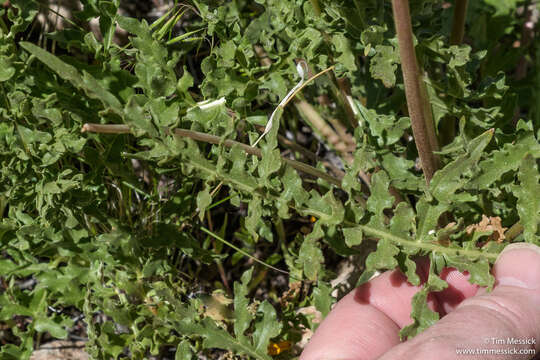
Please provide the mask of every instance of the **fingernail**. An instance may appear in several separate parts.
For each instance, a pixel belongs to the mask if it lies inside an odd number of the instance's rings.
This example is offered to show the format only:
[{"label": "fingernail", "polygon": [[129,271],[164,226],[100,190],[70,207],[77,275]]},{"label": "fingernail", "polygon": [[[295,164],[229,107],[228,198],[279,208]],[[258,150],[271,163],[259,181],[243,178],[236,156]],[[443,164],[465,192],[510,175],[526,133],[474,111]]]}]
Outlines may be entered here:
[{"label": "fingernail", "polygon": [[540,254],[540,247],[530,243],[522,242],[518,242],[520,243],[513,243],[506,246],[499,255],[499,259],[500,258],[502,254],[515,250],[519,250],[523,249],[526,250],[530,250],[537,253],[539,256]]},{"label": "fingernail", "polygon": [[503,285],[514,286],[533,290],[540,288],[540,247],[529,243],[516,243],[506,246],[496,260],[493,272],[497,280],[497,285]]}]

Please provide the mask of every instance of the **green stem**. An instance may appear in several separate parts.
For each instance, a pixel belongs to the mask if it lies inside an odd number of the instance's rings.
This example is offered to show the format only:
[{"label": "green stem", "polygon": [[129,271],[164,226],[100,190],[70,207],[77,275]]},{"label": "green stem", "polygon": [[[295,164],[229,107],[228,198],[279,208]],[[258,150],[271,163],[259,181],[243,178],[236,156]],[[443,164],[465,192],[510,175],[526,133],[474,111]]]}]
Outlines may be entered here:
[{"label": "green stem", "polygon": [[412,130],[426,180],[428,185],[434,173],[439,167],[439,161],[438,156],[433,152],[438,150],[438,142],[435,132],[431,109],[424,82],[418,66],[417,60],[413,43],[413,37],[408,0],[392,0],[394,19],[398,40],[400,55],[401,65],[403,76],[408,109],[411,120]]},{"label": "green stem", "polygon": [[[486,258],[493,261],[497,258],[498,254],[477,250],[472,250],[456,248],[451,248],[432,243],[427,243],[400,237],[386,231],[378,229],[365,225],[359,225],[349,221],[344,220],[341,225],[349,227],[359,227],[367,234],[372,236],[371,240],[386,239],[398,245],[415,248],[427,251],[435,251],[451,255],[463,255],[472,258]],[[191,166],[203,172],[208,173],[226,183],[233,184],[243,191],[250,193],[257,193],[258,189],[239,178],[232,177],[217,171],[213,165],[199,162],[186,158],[185,161]],[[219,137],[207,134],[181,129],[175,129],[175,133],[180,136],[185,136],[197,140],[218,144],[221,140]],[[312,215],[319,219],[323,219],[329,215],[313,209],[296,206],[287,204],[293,209],[304,216]],[[242,147],[247,152],[257,156],[261,156],[261,150],[250,146],[230,140],[225,140],[224,145],[229,147],[235,145]],[[108,125],[99,125],[99,129],[94,126],[98,124],[85,124],[83,128],[87,131],[93,131],[98,129],[102,130]],[[219,240],[247,256],[252,257],[219,237]],[[275,195],[270,193],[264,193],[269,198],[275,200],[279,200],[279,195]],[[283,270],[272,267],[255,258],[253,260],[261,263],[277,271],[283,272]],[[124,130],[130,128],[126,125],[113,125],[126,128],[117,128],[117,130]],[[200,229],[217,238],[215,234],[209,232],[207,229],[202,228]],[[304,166],[313,170],[319,171],[305,164],[293,161]]]},{"label": "green stem", "polygon": [[[340,225],[348,227],[358,227],[368,235],[373,236],[366,239],[378,241],[380,239],[385,239],[398,245],[428,251],[436,251],[440,253],[457,256],[463,255],[472,259],[485,258],[493,262],[497,259],[498,254],[479,250],[456,248],[452,248],[434,243],[428,243],[412,239],[408,239],[397,236],[389,232],[365,225],[359,225],[344,219]],[[234,178],[222,173],[218,173],[214,168],[206,167],[198,162],[192,161],[188,158],[184,160],[190,165],[217,178],[227,183],[238,185],[239,181]],[[311,215],[319,219],[327,217],[329,215],[313,209],[296,206],[289,203],[288,206],[296,211],[303,216],[307,216]],[[242,190],[252,193],[258,192],[256,188],[242,182]],[[277,201],[280,197],[270,193],[264,193],[267,198]]]},{"label": "green stem", "polygon": [[253,256],[229,242],[207,229],[201,226],[200,229],[204,232],[216,239],[232,248],[243,255],[264,266],[271,269],[284,274],[289,274],[289,272],[282,270],[264,262]]},{"label": "green stem", "polygon": [[476,258],[481,257],[495,261],[499,254],[488,252],[483,252],[479,250],[474,250],[459,248],[452,248],[432,243],[428,243],[412,240],[408,240],[385,231],[364,225],[357,225],[357,227],[361,228],[364,233],[381,239],[385,239],[401,246],[413,247],[429,251],[435,251],[450,255],[464,255],[470,258]]},{"label": "green stem", "polygon": [[523,227],[520,223],[515,223],[505,234],[506,240],[510,242],[522,232],[523,232],[524,228]]}]

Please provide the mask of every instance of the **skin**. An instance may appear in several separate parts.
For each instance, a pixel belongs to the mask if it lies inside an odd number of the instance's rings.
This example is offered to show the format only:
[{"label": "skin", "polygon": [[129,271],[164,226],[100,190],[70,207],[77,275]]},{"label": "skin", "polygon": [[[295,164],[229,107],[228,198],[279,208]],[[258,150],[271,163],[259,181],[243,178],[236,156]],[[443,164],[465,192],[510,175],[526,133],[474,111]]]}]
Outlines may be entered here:
[{"label": "skin", "polygon": [[[456,354],[456,349],[533,349],[540,355],[540,247],[529,244],[520,243],[507,246],[495,263],[492,272],[496,280],[495,287],[490,293],[468,282],[469,276],[451,268],[446,269],[441,277],[450,284],[443,292],[435,293],[428,299],[430,307],[441,315],[441,320],[411,340],[400,343],[399,330],[412,322],[409,315],[411,308],[410,301],[419,288],[408,283],[405,276],[397,270],[387,272],[357,288],[340,300],[321,324],[300,356],[300,360],[328,360],[413,359],[417,360],[476,359],[492,359],[503,360],[532,359],[534,355],[513,354],[507,355],[480,354],[465,356]],[[426,278],[428,265],[422,260],[418,265],[420,277]],[[535,343],[524,345],[506,344],[508,337]]]}]

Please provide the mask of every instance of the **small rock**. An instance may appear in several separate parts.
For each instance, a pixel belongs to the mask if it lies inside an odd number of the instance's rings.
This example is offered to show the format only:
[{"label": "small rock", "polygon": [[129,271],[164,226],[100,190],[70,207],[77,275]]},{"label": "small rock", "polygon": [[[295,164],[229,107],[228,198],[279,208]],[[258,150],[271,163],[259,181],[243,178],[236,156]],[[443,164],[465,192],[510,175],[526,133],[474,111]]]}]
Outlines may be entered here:
[{"label": "small rock", "polygon": [[60,360],[64,359],[75,360],[88,360],[90,359],[89,355],[85,352],[85,342],[81,341],[57,340],[40,345],[40,350],[35,350],[29,360]]}]

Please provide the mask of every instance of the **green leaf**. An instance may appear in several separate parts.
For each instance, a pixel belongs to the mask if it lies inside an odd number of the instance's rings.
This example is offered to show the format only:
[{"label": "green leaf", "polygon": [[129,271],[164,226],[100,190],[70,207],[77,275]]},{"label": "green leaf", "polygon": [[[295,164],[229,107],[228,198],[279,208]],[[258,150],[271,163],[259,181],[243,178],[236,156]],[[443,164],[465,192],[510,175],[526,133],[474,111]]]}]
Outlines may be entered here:
[{"label": "green leaf", "polygon": [[110,108],[119,115],[122,114],[122,106],[117,98],[111,93],[102,87],[90,74],[83,71],[83,75],[80,74],[75,67],[64,62],[57,57],[37,46],[28,42],[19,42],[20,46],[29,52],[54,71],[62,78],[70,82],[76,87],[85,90],[85,91],[89,97],[101,100],[105,106]]},{"label": "green leaf", "polygon": [[375,270],[390,270],[395,268],[399,265],[395,257],[399,254],[399,249],[391,242],[385,239],[378,240],[378,242],[376,251],[369,254],[366,260],[366,271]]},{"label": "green leaf", "polygon": [[184,340],[179,343],[177,347],[175,356],[175,360],[190,360],[193,358],[193,354],[191,350],[190,344],[188,341]]},{"label": "green leaf", "polygon": [[319,281],[317,287],[313,291],[313,301],[315,306],[318,311],[320,311],[324,319],[328,315],[335,300],[332,296],[332,288],[327,284]]},{"label": "green leaf", "polygon": [[405,260],[402,269],[403,272],[407,277],[408,282],[412,284],[412,285],[419,286],[421,282],[420,278],[416,272],[416,264],[409,256],[405,256]]},{"label": "green leaf", "polygon": [[484,286],[488,288],[488,292],[494,284],[494,278],[491,274],[491,268],[489,262],[485,259],[479,259],[475,261],[461,256],[449,256],[445,255],[445,259],[448,266],[457,268],[461,272],[467,271],[470,275],[469,282],[480,286]]},{"label": "green leaf", "polygon": [[422,290],[414,295],[411,303],[412,307],[411,316],[413,320],[413,324],[406,326],[400,331],[400,335],[402,338],[413,337],[436,323],[439,318],[439,314],[430,309],[427,303],[427,297],[429,293],[434,291],[437,292],[441,291],[448,287],[448,284],[438,276],[435,272],[436,265],[434,263],[434,252],[430,257],[430,267],[428,279]]},{"label": "green leaf", "polygon": [[384,38],[384,34],[387,30],[386,26],[370,25],[364,30],[363,30],[360,38],[363,45],[365,46],[369,46],[373,47],[382,43]]},{"label": "green leaf", "polygon": [[420,241],[428,241],[430,234],[434,233],[438,225],[438,221],[440,217],[446,210],[450,208],[450,204],[440,203],[435,204],[437,205],[433,205],[423,196],[416,205],[417,215],[418,218],[417,237]]},{"label": "green leaf", "polygon": [[281,323],[277,320],[277,316],[274,307],[266,300],[258,307],[257,312],[262,314],[262,319],[255,324],[255,329],[253,333],[253,343],[257,352],[264,353],[269,345],[271,339],[279,335],[282,327]]},{"label": "green leaf", "polygon": [[429,277],[428,275],[428,280],[425,286],[431,291],[439,292],[447,288],[448,287],[448,283],[440,278],[440,277],[430,270]]},{"label": "green leaf", "polygon": [[262,159],[258,168],[259,176],[264,179],[268,180],[270,175],[276,172],[280,169],[281,165],[281,158],[280,154],[279,149],[275,149],[269,150],[268,147],[264,147]]},{"label": "green leaf", "polygon": [[205,339],[203,344],[204,348],[218,348],[233,351],[242,354],[246,354],[255,359],[266,360],[272,359],[264,353],[256,352],[250,344],[243,341],[240,341],[231,336],[227,331],[217,327],[213,321],[207,318],[203,321],[202,326],[193,327],[192,332],[196,335],[202,335]]},{"label": "green leaf", "polygon": [[[288,91],[287,86],[288,88],[288,83],[284,77],[278,73],[274,72],[269,75],[267,80],[262,83],[259,87],[259,89],[268,89],[270,93],[276,96],[276,101],[279,101],[285,97]],[[265,116],[264,122],[260,125],[265,125],[268,120]]]},{"label": "green leaf", "polygon": [[100,30],[103,37],[104,46],[106,50],[108,50],[112,42],[116,29],[115,19],[118,8],[119,3],[110,1],[100,1],[99,7],[101,11],[101,15],[99,19]]},{"label": "green leaf", "polygon": [[47,332],[55,338],[60,339],[66,339],[68,334],[67,330],[59,324],[48,318],[42,318],[40,317],[35,320],[33,324],[36,331],[41,332]]},{"label": "green leaf", "polygon": [[382,155],[382,166],[389,176],[392,182],[392,186],[398,189],[411,190],[417,190],[421,188],[423,180],[419,177],[414,175],[411,169],[414,169],[414,161],[405,158],[400,156],[396,156],[389,152],[389,153]]},{"label": "green leaf", "polygon": [[188,93],[188,89],[194,85],[194,80],[192,76],[187,69],[185,65],[183,68],[183,73],[182,77],[178,80],[177,86],[177,90],[178,92],[187,96],[189,95],[189,98],[192,98]]},{"label": "green leaf", "polygon": [[0,82],[4,82],[10,79],[15,75],[16,71],[16,70],[12,65],[12,57],[2,56],[0,56]]},{"label": "green leaf", "polygon": [[384,171],[378,171],[372,176],[371,195],[368,199],[366,207],[373,215],[370,223],[375,224],[382,227],[384,223],[384,209],[391,208],[395,199],[388,191],[390,180]]},{"label": "green leaf", "polygon": [[322,251],[318,246],[318,242],[317,240],[324,236],[324,234],[321,225],[318,221],[312,231],[308,236],[306,236],[300,248],[299,255],[297,260],[304,270],[304,274],[308,279],[313,281],[317,280],[319,274],[321,269],[321,264],[324,263],[324,259]]},{"label": "green leaf", "polygon": [[452,45],[454,46],[450,46],[449,50],[452,55],[453,55],[448,64],[451,68],[465,66],[470,59],[470,57],[471,47],[466,45],[460,46]]},{"label": "green leaf", "polygon": [[117,19],[117,21],[121,28],[122,28],[130,33],[134,34],[138,36],[146,36],[146,30],[137,19],[128,17],[120,16]]},{"label": "green leaf", "polygon": [[357,228],[353,227],[354,228],[343,228],[343,233],[345,240],[346,245],[350,247],[356,246],[361,244],[363,239],[363,233],[361,228]]},{"label": "green leaf", "polygon": [[360,103],[356,103],[362,120],[369,124],[369,132],[376,138],[377,144],[381,147],[387,147],[398,142],[403,137],[405,130],[411,127],[410,119],[407,117],[402,117],[396,120],[396,116],[379,114],[375,110],[366,108]]},{"label": "green leaf", "polygon": [[501,16],[509,13],[515,10],[518,3],[518,1],[516,0],[485,0],[485,3],[492,6],[496,9],[496,11],[493,16]]},{"label": "green leaf", "polygon": [[396,81],[395,71],[397,70],[397,65],[399,62],[399,56],[397,50],[393,46],[385,45],[377,45],[375,48],[375,56],[371,57],[370,70],[371,75],[374,79],[378,79],[382,81],[385,87],[389,88],[394,86]]},{"label": "green leaf", "polygon": [[248,309],[249,302],[246,297],[248,294],[248,284],[252,277],[253,268],[251,268],[244,272],[241,278],[241,283],[235,282],[234,287],[234,291],[235,295],[234,300],[234,315],[235,319],[234,326],[234,332],[236,336],[240,341],[244,341],[246,339],[245,332],[249,328],[252,317]]},{"label": "green leaf", "polygon": [[439,315],[428,307],[427,300],[428,291],[425,288],[415,294],[411,302],[412,308],[411,316],[414,320],[413,324],[404,327],[400,332],[400,336],[402,339],[411,338],[415,336],[436,323],[439,319]]},{"label": "green leaf", "polygon": [[337,52],[341,54],[337,58],[338,63],[342,64],[347,70],[352,71],[356,71],[357,67],[355,61],[355,56],[352,51],[350,42],[345,36],[341,34],[333,35],[332,42],[335,47]]},{"label": "green leaf", "polygon": [[248,207],[248,215],[245,220],[245,227],[256,240],[259,238],[259,231],[264,224],[262,218],[263,214],[262,203],[262,199],[258,196],[254,196],[250,201]]},{"label": "green leaf", "polygon": [[210,188],[207,184],[204,189],[197,194],[197,208],[199,212],[199,218],[202,222],[204,219],[206,208],[210,205],[212,201],[212,197],[210,195]]},{"label": "green leaf", "polygon": [[299,206],[303,204],[308,200],[309,196],[308,192],[302,187],[302,180],[296,171],[291,167],[286,167],[283,175],[281,179],[283,186],[284,190],[280,197],[282,199],[288,202],[289,201],[294,200],[295,204]]},{"label": "green leaf", "polygon": [[168,107],[165,98],[155,98],[150,100],[147,104],[148,109],[149,109],[155,123],[156,124],[162,127],[171,127],[178,122],[179,108],[178,103],[171,103]]},{"label": "green leaf", "polygon": [[341,224],[344,217],[345,210],[342,203],[334,197],[332,189],[330,190],[323,196],[321,196],[316,192],[312,190],[310,193],[310,199],[307,201],[306,206],[309,210],[310,214],[316,217],[319,223],[323,223],[327,225],[337,225]]},{"label": "green leaf", "polygon": [[90,97],[95,98],[101,100],[104,105],[111,108],[115,112],[119,113],[122,106],[116,96],[115,96],[100,85],[98,81],[90,74],[83,70],[82,81],[81,87],[85,90]]},{"label": "green leaf", "polygon": [[540,219],[540,176],[537,164],[534,158],[530,154],[522,160],[518,173],[519,185],[513,186],[514,194],[518,198],[517,205],[517,210],[520,218],[520,222],[524,228],[523,233],[525,241],[533,243],[540,244],[540,239],[538,235],[538,226]]},{"label": "green leaf", "polygon": [[[23,0],[12,0],[11,3],[11,7],[8,11],[8,17],[12,24],[10,28],[10,35],[13,37],[18,33],[25,31],[32,22],[34,18],[38,13],[39,9],[39,5],[35,2]],[[18,11],[14,11],[15,7]]]},{"label": "green leaf", "polygon": [[514,143],[507,143],[499,150],[493,151],[486,160],[480,162],[479,166],[481,170],[481,174],[472,180],[469,186],[472,188],[485,189],[495,182],[500,179],[502,175],[510,171],[514,171],[518,169],[523,159],[528,153],[532,154],[536,157],[540,157],[540,145],[531,132]]},{"label": "green leaf", "polygon": [[143,135],[145,133],[153,137],[157,137],[158,133],[154,125],[149,117],[145,113],[143,109],[139,104],[138,101],[141,97],[138,95],[133,95],[130,99],[126,105],[125,112],[126,122],[134,128],[134,130],[139,130],[135,134],[139,136]]},{"label": "green leaf", "polygon": [[395,235],[403,238],[408,239],[414,238],[414,233],[416,229],[415,222],[415,214],[412,208],[408,204],[404,202],[400,202],[394,210],[394,215],[391,220],[389,228],[391,233]]},{"label": "green leaf", "polygon": [[477,164],[485,148],[491,140],[493,134],[493,130],[489,130],[471,141],[468,147],[467,154],[460,156],[435,173],[430,183],[430,190],[434,197],[441,202],[447,202],[452,201],[452,196],[457,190],[461,188],[467,183],[467,179],[462,176]]}]

